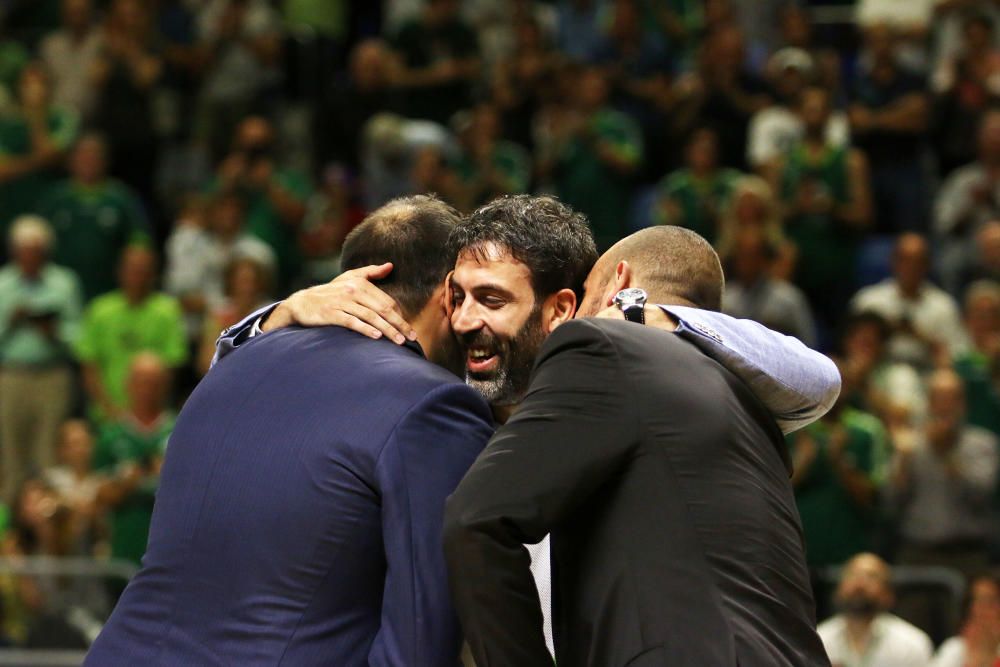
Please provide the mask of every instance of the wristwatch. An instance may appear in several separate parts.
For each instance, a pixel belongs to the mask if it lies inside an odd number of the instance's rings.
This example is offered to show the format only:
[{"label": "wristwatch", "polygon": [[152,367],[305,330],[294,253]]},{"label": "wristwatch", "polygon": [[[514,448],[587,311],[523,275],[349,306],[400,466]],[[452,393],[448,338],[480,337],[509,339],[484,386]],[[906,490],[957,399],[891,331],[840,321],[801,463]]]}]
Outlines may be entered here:
[{"label": "wristwatch", "polygon": [[614,298],[614,304],[620,308],[624,315],[626,320],[641,324],[645,324],[644,313],[644,307],[648,297],[644,289],[636,288],[628,288],[618,292]]}]

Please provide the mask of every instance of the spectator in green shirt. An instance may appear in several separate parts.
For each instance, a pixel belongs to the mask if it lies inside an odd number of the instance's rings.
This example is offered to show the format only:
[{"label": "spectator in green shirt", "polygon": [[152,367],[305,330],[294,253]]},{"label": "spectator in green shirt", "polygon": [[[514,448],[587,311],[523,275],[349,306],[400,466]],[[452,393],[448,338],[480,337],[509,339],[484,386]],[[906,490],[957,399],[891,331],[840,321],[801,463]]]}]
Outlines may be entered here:
[{"label": "spectator in green shirt", "polygon": [[399,58],[400,70],[394,78],[395,83],[406,91],[405,108],[407,117],[429,120],[445,124],[451,115],[468,104],[472,85],[481,73],[478,41],[475,31],[460,17],[459,4],[456,0],[429,0],[413,19],[403,24],[391,43]]},{"label": "spectator in green shirt", "polygon": [[86,310],[81,333],[76,346],[76,353],[83,366],[85,387],[97,417],[105,419],[118,415],[127,405],[125,385],[129,367],[135,356],[141,352],[153,352],[170,368],[175,368],[187,361],[188,349],[181,307],[175,298],[153,290],[156,277],[156,258],[152,250],[144,246],[131,246],[123,252],[119,269],[119,289],[95,299]]},{"label": "spectator in green shirt", "polygon": [[166,407],[170,381],[170,371],[156,354],[140,353],[130,361],[127,380],[128,408],[119,418],[106,424],[100,432],[94,454],[94,468],[105,473],[108,478],[98,492],[98,503],[110,511],[110,530],[111,556],[139,563],[146,547],[155,494],[167,441],[175,423],[175,415]]},{"label": "spectator in green shirt", "polygon": [[57,178],[55,171],[63,162],[67,151],[75,140],[78,129],[78,118],[75,112],[51,105],[49,79],[40,63],[29,63],[22,71],[19,79],[17,108],[10,114],[0,117],[0,233],[19,215],[34,212],[48,188]]},{"label": "spectator in green shirt", "polygon": [[58,430],[70,408],[72,392],[69,345],[74,338],[80,315],[81,303],[78,281],[71,271],[50,263],[48,258],[53,238],[52,230],[44,220],[36,216],[22,216],[12,226],[10,240],[13,262],[0,269],[0,449],[3,475],[0,496],[8,501],[34,465],[48,466],[54,463]]},{"label": "spectator in green shirt", "polygon": [[741,173],[735,169],[718,168],[718,139],[716,133],[707,127],[692,133],[685,152],[687,166],[664,177],[659,184],[659,192],[654,209],[654,223],[659,224],[672,224],[693,230],[714,244],[719,236],[719,214],[726,206]]},{"label": "spectator in green shirt", "polygon": [[278,261],[278,288],[285,289],[295,280],[301,268],[302,260],[298,245],[298,232],[306,212],[306,203],[312,192],[312,187],[307,176],[281,166],[277,161],[274,131],[270,122],[263,117],[253,116],[242,121],[236,131],[232,150],[219,167],[216,180],[210,188],[213,192],[236,193],[243,199],[246,213],[246,231],[271,246]]},{"label": "spectator in green shirt", "polygon": [[497,110],[492,104],[481,104],[463,118],[458,133],[462,149],[454,165],[455,171],[464,188],[468,191],[472,209],[502,195],[526,193],[528,189],[531,177],[531,161],[525,149],[500,137],[501,119]]},{"label": "spectator in green shirt", "polygon": [[853,388],[845,386],[833,408],[820,420],[787,438],[792,450],[793,470],[792,480],[805,536],[808,563],[812,566],[840,565],[854,554],[873,549],[873,534],[879,521],[878,498],[880,489],[884,482],[889,454],[888,436],[881,422],[874,416],[848,406]]},{"label": "spectator in green shirt", "polygon": [[69,158],[70,178],[56,184],[50,188],[40,208],[56,230],[55,262],[74,270],[80,279],[85,300],[89,301],[115,287],[115,268],[122,250],[131,243],[147,242],[148,226],[140,201],[127,185],[108,177],[107,144],[99,134],[85,134],[76,144]]},{"label": "spectator in green shirt", "polygon": [[954,365],[965,386],[968,422],[972,425],[987,429],[1000,437],[1000,285],[990,281],[979,281],[971,284],[965,294],[964,317],[971,344],[970,348],[956,357]]},{"label": "spectator in green shirt", "polygon": [[542,175],[551,175],[557,194],[566,203],[587,216],[592,227],[599,250],[606,249],[622,238],[625,232],[624,221],[629,210],[631,191],[631,178],[640,166],[642,158],[641,132],[636,124],[630,117],[606,107],[610,86],[601,68],[589,67],[582,70],[575,84],[576,108],[569,111],[563,119],[552,124],[550,146],[543,150],[540,167]]}]

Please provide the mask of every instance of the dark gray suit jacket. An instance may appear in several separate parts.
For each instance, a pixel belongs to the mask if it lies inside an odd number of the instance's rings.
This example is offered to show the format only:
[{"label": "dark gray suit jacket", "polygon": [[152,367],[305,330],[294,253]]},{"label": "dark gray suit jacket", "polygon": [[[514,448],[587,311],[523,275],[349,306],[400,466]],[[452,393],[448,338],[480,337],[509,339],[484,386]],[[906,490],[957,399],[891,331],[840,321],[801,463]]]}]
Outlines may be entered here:
[{"label": "dark gray suit jacket", "polygon": [[799,667],[830,664],[815,630],[814,607],[782,435],[769,413],[740,380],[685,340],[658,329],[615,320],[576,320],[558,328],[541,350],[526,400],[510,422],[498,431],[447,503],[445,539],[451,587],[463,626],[479,667],[552,665],[542,637],[539,605],[524,546],[552,533],[553,623],[558,667],[594,666]]}]

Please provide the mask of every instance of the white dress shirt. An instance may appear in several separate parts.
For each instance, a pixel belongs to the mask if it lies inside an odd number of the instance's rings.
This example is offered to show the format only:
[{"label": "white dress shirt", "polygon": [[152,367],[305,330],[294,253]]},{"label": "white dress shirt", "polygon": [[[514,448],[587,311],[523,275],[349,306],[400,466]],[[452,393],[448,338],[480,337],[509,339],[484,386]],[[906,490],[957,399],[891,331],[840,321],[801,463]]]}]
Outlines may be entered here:
[{"label": "white dress shirt", "polygon": [[929,637],[920,629],[892,614],[884,613],[874,619],[871,638],[864,654],[857,654],[848,640],[846,619],[839,614],[819,625],[817,629],[833,667],[929,667],[934,646]]}]

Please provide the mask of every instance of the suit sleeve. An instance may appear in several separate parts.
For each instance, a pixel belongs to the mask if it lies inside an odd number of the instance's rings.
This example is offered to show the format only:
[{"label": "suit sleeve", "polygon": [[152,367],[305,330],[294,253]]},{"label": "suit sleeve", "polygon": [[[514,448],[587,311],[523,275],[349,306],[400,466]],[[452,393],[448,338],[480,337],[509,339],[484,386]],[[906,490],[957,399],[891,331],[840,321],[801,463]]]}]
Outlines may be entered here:
[{"label": "suit sleeve", "polygon": [[832,407],[840,393],[841,379],[835,364],[827,357],[809,348],[796,338],[778,333],[752,320],[737,319],[721,313],[679,306],[663,306],[681,322],[676,334],[691,342],[708,356],[714,359],[747,384],[756,396],[768,409],[783,432],[787,434],[817,420]]},{"label": "suit sleeve", "polygon": [[437,667],[457,664],[461,642],[458,621],[449,594],[442,542],[442,528],[445,502],[494,431],[488,405],[473,390],[456,382],[429,393],[399,424],[380,455],[376,471],[377,489],[382,499],[382,528],[387,570],[382,607],[381,626],[369,654],[369,664],[374,666],[405,665],[416,667]]},{"label": "suit sleeve", "polygon": [[620,470],[637,443],[635,407],[627,377],[622,375],[615,347],[599,327],[581,320],[560,326],[543,345],[527,397],[513,418],[496,433],[448,502],[445,517],[445,548],[453,594],[466,637],[479,667],[553,665],[543,637],[543,618],[524,543],[536,543]]}]

